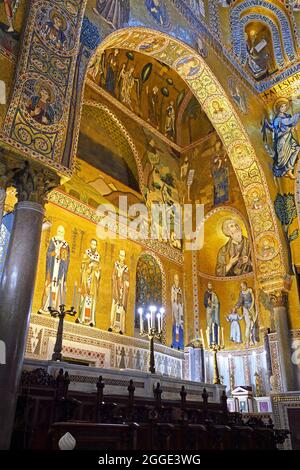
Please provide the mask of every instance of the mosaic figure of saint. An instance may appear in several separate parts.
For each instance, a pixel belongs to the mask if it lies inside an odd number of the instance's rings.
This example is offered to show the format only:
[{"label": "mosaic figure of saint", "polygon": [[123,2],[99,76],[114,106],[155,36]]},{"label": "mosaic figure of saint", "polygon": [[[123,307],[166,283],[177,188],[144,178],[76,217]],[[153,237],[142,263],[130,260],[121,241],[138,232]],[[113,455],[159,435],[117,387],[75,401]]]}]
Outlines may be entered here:
[{"label": "mosaic figure of saint", "polygon": [[232,219],[226,219],[222,225],[222,232],[228,239],[227,243],[219,249],[216,268],[216,275],[224,277],[236,276],[252,272],[253,269],[252,264],[250,243],[247,237],[243,236],[242,230],[238,222]]},{"label": "mosaic figure of saint", "polygon": [[128,23],[130,14],[130,0],[96,0],[96,6],[93,10],[96,14],[100,15],[107,23],[115,29],[119,29]]},{"label": "mosaic figure of saint", "polygon": [[173,321],[172,334],[172,347],[178,349],[184,349],[184,332],[183,328],[184,324],[183,315],[183,294],[181,286],[180,288],[180,283],[178,274],[174,274],[174,283],[171,290],[172,314]]},{"label": "mosaic figure of saint", "polygon": [[90,242],[90,247],[85,252],[82,260],[81,267],[80,299],[79,316],[76,322],[83,324],[88,324],[93,327],[95,324],[95,315],[98,297],[98,293],[101,275],[100,259],[100,255],[97,250],[97,240],[93,239]]},{"label": "mosaic figure of saint", "polygon": [[165,135],[170,139],[174,141],[175,140],[176,132],[176,113],[174,105],[174,101],[171,101],[167,108],[166,112],[165,125]]},{"label": "mosaic figure of saint", "polygon": [[114,96],[115,96],[115,92],[117,80],[118,70],[118,59],[119,49],[115,49],[114,52],[110,53],[108,57],[105,84],[106,90]]},{"label": "mosaic figure of saint", "polygon": [[139,84],[139,80],[133,76],[135,68],[131,67],[128,71],[123,70],[120,92],[120,99],[122,103],[123,103],[132,110],[133,110],[132,101],[132,92],[135,84],[137,87]]},{"label": "mosaic figure of saint", "polygon": [[300,149],[300,146],[298,141],[293,134],[293,132],[300,119],[300,112],[296,113],[293,115],[287,112],[290,106],[290,101],[286,98],[278,98],[274,105],[274,110],[275,116],[273,120],[269,121],[265,118],[263,125],[262,132],[265,143],[267,143],[267,132],[268,130],[272,132],[273,144],[273,173],[275,177],[287,177],[291,179],[296,179],[294,172]]},{"label": "mosaic figure of saint", "polygon": [[50,306],[55,309],[58,309],[61,304],[65,302],[66,296],[66,284],[70,258],[70,249],[69,245],[65,239],[65,229],[61,224],[57,229],[56,235],[51,240],[46,255],[46,278],[42,303],[42,307],[39,311],[39,313],[48,313],[48,307]]},{"label": "mosaic figure of saint", "polygon": [[269,58],[268,54],[266,50],[267,43],[265,39],[259,39],[256,31],[250,31],[249,34],[245,33],[246,48],[247,54],[247,63],[248,67],[254,78],[259,79],[263,77],[268,74],[268,62]]},{"label": "mosaic figure of saint", "polygon": [[247,349],[251,345],[255,345],[259,341],[258,320],[258,315],[257,310],[255,304],[255,297],[252,288],[248,286],[246,282],[241,282],[241,289],[238,301],[234,309],[242,309],[243,318],[245,322],[245,344]]},{"label": "mosaic figure of saint", "polygon": [[53,123],[55,115],[54,110],[52,104],[54,100],[53,91],[51,87],[45,82],[38,82],[35,87],[35,94],[30,99],[27,108],[27,110],[32,118],[39,123],[42,124],[48,125]]},{"label": "mosaic figure of saint", "polygon": [[147,85],[146,90],[146,91],[148,99],[148,117],[147,121],[151,123],[156,129],[159,129],[159,99],[160,101],[159,94],[159,88],[156,86],[153,87],[151,91]]},{"label": "mosaic figure of saint", "polygon": [[219,141],[216,142],[214,154],[211,160],[211,173],[213,178],[214,192],[214,205],[222,204],[228,202],[229,198],[229,172],[226,155],[222,147],[222,143]]},{"label": "mosaic figure of saint", "polygon": [[48,22],[46,22],[43,32],[45,39],[51,44],[59,48],[60,49],[64,49],[67,38],[65,32],[67,28],[67,24],[65,19],[60,13],[53,9],[50,13]]},{"label": "mosaic figure of saint", "polygon": [[119,255],[119,259],[115,262],[112,275],[112,292],[113,300],[112,298],[111,317],[111,323],[109,331],[115,331],[121,334],[125,334],[125,318],[128,304],[129,286],[130,279],[128,266],[125,263],[126,254],[125,250],[120,250]]},{"label": "mosaic figure of saint", "polygon": [[217,294],[214,292],[212,283],[210,281],[207,286],[207,290],[204,294],[204,305],[206,312],[206,325],[209,330],[209,334],[212,341],[212,328],[213,324],[220,326],[220,302]]}]

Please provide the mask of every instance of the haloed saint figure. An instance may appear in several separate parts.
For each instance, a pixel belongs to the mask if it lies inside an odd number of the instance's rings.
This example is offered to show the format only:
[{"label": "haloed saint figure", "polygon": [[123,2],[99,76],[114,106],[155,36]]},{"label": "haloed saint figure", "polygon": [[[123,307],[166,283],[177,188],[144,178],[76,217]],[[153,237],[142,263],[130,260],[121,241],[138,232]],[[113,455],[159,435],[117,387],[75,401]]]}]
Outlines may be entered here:
[{"label": "haloed saint figure", "polygon": [[172,347],[178,349],[184,349],[184,330],[183,307],[183,294],[181,286],[180,288],[180,283],[178,274],[174,274],[174,282],[171,290],[172,312],[173,321],[172,336]]},{"label": "haloed saint figure", "polygon": [[125,262],[126,256],[125,250],[120,250],[119,255],[119,259],[115,262],[112,275],[112,292],[113,296],[111,310],[111,325],[108,331],[113,331],[118,332],[121,334],[125,333],[125,317],[127,310],[129,290],[129,284],[130,280],[129,271],[128,267]]},{"label": "haloed saint figure", "polygon": [[70,258],[70,249],[69,245],[65,239],[65,228],[62,226],[58,226],[56,235],[51,239],[46,256],[46,277],[42,303],[42,307],[38,313],[49,313],[48,308],[49,306],[57,310],[61,304],[65,302],[66,294],[66,284]]}]

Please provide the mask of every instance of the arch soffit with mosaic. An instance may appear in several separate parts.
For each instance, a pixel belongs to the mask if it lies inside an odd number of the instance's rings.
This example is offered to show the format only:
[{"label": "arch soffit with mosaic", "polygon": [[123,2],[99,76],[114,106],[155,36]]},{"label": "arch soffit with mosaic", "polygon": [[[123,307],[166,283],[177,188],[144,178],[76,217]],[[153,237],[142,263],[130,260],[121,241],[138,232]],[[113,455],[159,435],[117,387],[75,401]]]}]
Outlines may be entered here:
[{"label": "arch soffit with mosaic", "polygon": [[[237,177],[247,210],[254,244],[254,250],[257,268],[257,275],[261,285],[272,281],[280,283],[286,273],[285,262],[272,202],[267,184],[266,179],[254,149],[238,116],[224,90],[202,57],[187,45],[176,39],[160,32],[148,28],[130,27],[114,32],[106,37],[96,50],[94,54],[102,54],[106,49],[115,47],[122,48],[129,48],[155,58],[175,70],[186,83],[198,100],[207,116],[216,130],[225,147]],[[259,248],[265,237],[273,246],[274,256],[266,261],[259,253]],[[266,203],[261,207],[255,206],[251,200],[254,184]]]},{"label": "arch soffit with mosaic", "polygon": [[129,146],[131,150],[136,164],[138,177],[138,184],[142,195],[143,193],[143,188],[144,184],[143,177],[143,169],[140,156],[131,136],[127,130],[117,116],[106,106],[94,100],[83,100],[83,106],[92,107],[99,109],[103,111],[108,114],[115,124],[119,129],[123,135]]}]

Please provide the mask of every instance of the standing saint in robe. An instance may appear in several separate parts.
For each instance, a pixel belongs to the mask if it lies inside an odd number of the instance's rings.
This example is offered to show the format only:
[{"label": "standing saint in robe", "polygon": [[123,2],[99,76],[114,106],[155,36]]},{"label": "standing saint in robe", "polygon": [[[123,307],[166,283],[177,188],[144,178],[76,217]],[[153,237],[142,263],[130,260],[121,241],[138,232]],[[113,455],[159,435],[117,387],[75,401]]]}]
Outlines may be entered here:
[{"label": "standing saint in robe", "polygon": [[226,154],[222,148],[222,144],[220,141],[216,141],[215,150],[211,160],[211,173],[213,178],[214,186],[214,205],[222,204],[229,201],[229,171],[228,167]]},{"label": "standing saint in robe", "polygon": [[258,322],[258,313],[255,304],[255,297],[252,288],[248,286],[246,282],[241,282],[241,289],[238,301],[234,309],[242,308],[243,317],[245,322],[245,344],[247,349],[251,345],[255,345],[259,341]]},{"label": "standing saint in robe", "polygon": [[166,110],[165,129],[165,135],[172,140],[176,139],[175,138],[176,132],[176,114],[175,110],[174,103],[172,100]]},{"label": "standing saint in robe", "polygon": [[133,74],[135,69],[136,68],[132,67],[127,71],[124,69],[122,73],[119,78],[123,81],[121,81],[120,90],[120,96],[121,102],[128,106],[133,112],[132,99],[132,92],[134,85],[139,86],[139,79],[135,78]]},{"label": "standing saint in robe", "polygon": [[108,331],[115,331],[121,334],[125,334],[125,317],[127,310],[128,301],[129,285],[130,278],[128,266],[125,263],[126,254],[125,250],[120,250],[119,255],[119,260],[115,262],[115,263],[112,275],[112,295],[113,297],[111,311],[111,325]]},{"label": "standing saint in robe", "polygon": [[116,86],[118,71],[118,59],[119,49],[115,49],[114,52],[109,54],[107,61],[107,67],[105,83],[106,89],[109,93],[115,96]]},{"label": "standing saint in robe", "polygon": [[148,99],[148,117],[147,121],[151,123],[157,129],[159,129],[159,114],[158,110],[159,106],[159,88],[156,86],[153,87],[152,91],[149,91],[149,87],[147,85],[146,90],[146,91]]},{"label": "standing saint in robe", "polygon": [[226,219],[223,223],[222,230],[225,236],[229,238],[228,242],[220,248],[217,258],[216,275],[224,277],[236,276],[252,272],[253,268],[252,265],[250,243],[247,237],[243,235],[240,225],[234,220],[230,219]]},{"label": "standing saint in robe", "polygon": [[101,276],[100,256],[97,250],[97,240],[93,239],[90,242],[90,247],[86,250],[82,260],[81,269],[80,301],[79,312],[79,316],[76,322],[83,324],[88,324],[93,327],[95,324],[95,314],[97,302],[99,285]]},{"label": "standing saint in robe", "polygon": [[57,234],[51,239],[46,256],[46,279],[43,296],[42,307],[38,313],[49,313],[48,306],[58,310],[61,304],[65,304],[66,294],[66,284],[70,258],[70,249],[69,245],[65,240],[65,229],[62,225],[57,228]]},{"label": "standing saint in robe", "polygon": [[184,342],[183,319],[183,293],[181,288],[179,284],[180,283],[178,274],[174,274],[174,283],[172,287],[171,293],[172,311],[173,324],[172,335],[172,347],[179,349],[184,349]]},{"label": "standing saint in robe", "polygon": [[219,299],[217,295],[213,290],[213,286],[210,281],[207,286],[207,290],[204,295],[204,306],[206,310],[206,321],[207,327],[209,331],[210,338],[212,338],[212,327],[213,323],[220,327],[220,304]]}]

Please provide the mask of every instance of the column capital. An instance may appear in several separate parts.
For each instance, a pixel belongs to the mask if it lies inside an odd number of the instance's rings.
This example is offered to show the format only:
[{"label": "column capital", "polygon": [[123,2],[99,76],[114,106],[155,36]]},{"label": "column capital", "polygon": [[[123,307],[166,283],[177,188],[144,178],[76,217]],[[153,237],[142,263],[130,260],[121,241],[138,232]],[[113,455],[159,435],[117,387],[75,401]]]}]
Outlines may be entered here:
[{"label": "column capital", "polygon": [[288,293],[285,291],[281,290],[277,290],[269,293],[270,299],[271,299],[271,303],[273,307],[285,307],[285,309],[288,305]]},{"label": "column capital", "polygon": [[25,162],[22,167],[16,170],[13,175],[13,184],[17,191],[17,197],[19,202],[23,202],[26,201],[40,204],[44,206],[46,198],[49,192],[60,184],[60,177],[49,170],[45,169],[36,168],[32,166],[27,162]]},{"label": "column capital", "polygon": [[5,157],[0,155],[0,188],[5,189],[10,186],[16,187],[18,202],[27,201],[44,205],[47,196],[49,192],[60,184],[60,177],[51,170],[39,165],[33,165],[27,161],[18,159]]}]

